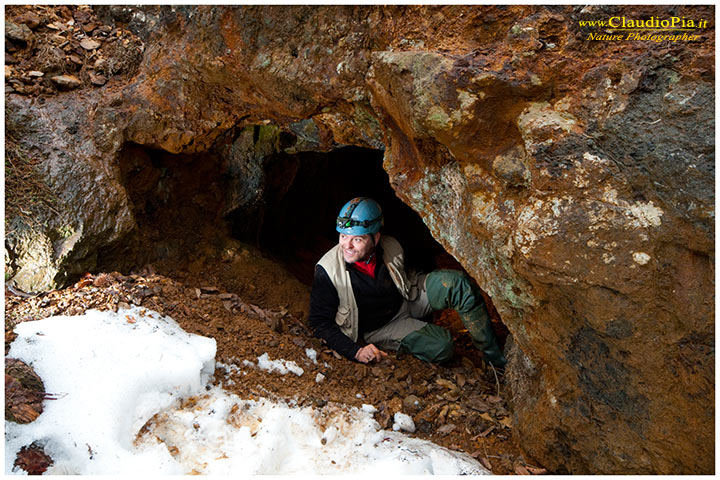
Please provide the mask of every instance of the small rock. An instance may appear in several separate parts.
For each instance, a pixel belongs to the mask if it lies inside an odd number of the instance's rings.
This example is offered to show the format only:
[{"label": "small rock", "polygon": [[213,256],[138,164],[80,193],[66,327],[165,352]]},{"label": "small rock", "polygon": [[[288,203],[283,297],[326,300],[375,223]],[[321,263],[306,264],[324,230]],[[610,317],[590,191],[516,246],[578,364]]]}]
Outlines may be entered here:
[{"label": "small rock", "polygon": [[60,88],[63,88],[69,90],[79,87],[82,83],[79,78],[74,75],[59,75],[50,79],[56,85]]},{"label": "small rock", "polygon": [[28,76],[35,78],[39,78],[44,76],[44,73],[40,71],[36,71],[34,70],[29,72],[28,71]]},{"label": "small rock", "polygon": [[77,55],[73,54],[68,57],[70,61],[78,65],[82,65],[83,64],[83,60]]},{"label": "small rock", "polygon": [[6,79],[10,78],[13,73],[13,70],[11,66],[7,65],[5,65],[5,79]]},{"label": "small rock", "polygon": [[24,24],[28,26],[32,30],[36,29],[41,23],[41,19],[38,15],[31,11],[29,11],[20,15],[15,18],[15,22],[19,24]]},{"label": "small rock", "polygon": [[417,413],[422,409],[421,402],[420,398],[414,395],[409,395],[403,399],[403,411],[410,413]]},{"label": "small rock", "polygon": [[13,82],[12,80],[9,82],[13,89],[16,93],[21,93],[21,94],[25,92],[25,89],[21,82],[17,81],[18,82]]},{"label": "small rock", "polygon": [[87,24],[82,25],[83,32],[90,33],[97,28],[97,24],[92,22]]},{"label": "small rock", "polygon": [[18,62],[16,58],[12,55],[10,53],[6,52],[5,55],[5,64],[7,65],[11,64],[15,64]]},{"label": "small rock", "polygon": [[85,11],[87,10],[82,10],[78,9],[73,12],[73,16],[76,21],[80,23],[84,23],[89,22],[92,16],[91,12]]},{"label": "small rock", "polygon": [[49,37],[49,38],[52,43],[59,46],[63,45],[67,42],[67,38],[64,35],[60,34],[54,34]]},{"label": "small rock", "polygon": [[100,86],[104,85],[107,81],[106,77],[102,75],[98,74],[90,73],[89,76],[90,80],[93,85]]},{"label": "small rock", "polygon": [[32,32],[28,26],[24,24],[17,24],[10,21],[6,21],[5,26],[5,37],[11,40],[18,41],[27,43],[33,36]]},{"label": "small rock", "polygon": [[119,302],[118,302],[117,306],[118,310],[122,309],[126,310],[130,308],[130,305],[127,303],[123,301]]},{"label": "small rock", "polygon": [[85,38],[80,42],[80,46],[84,49],[89,51],[94,50],[100,47],[101,44],[98,42],[89,38]]}]

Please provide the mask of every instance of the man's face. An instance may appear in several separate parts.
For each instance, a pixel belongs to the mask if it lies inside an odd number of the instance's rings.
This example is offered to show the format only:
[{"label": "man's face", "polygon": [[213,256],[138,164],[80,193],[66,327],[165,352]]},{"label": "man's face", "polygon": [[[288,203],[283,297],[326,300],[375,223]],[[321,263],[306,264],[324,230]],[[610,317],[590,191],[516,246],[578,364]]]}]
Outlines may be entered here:
[{"label": "man's face", "polygon": [[[343,252],[344,260],[348,263],[354,263],[367,257],[373,248],[373,241],[370,234],[356,236],[343,234],[341,233],[339,237],[339,243]],[[375,242],[379,238],[379,234],[375,234]]]}]

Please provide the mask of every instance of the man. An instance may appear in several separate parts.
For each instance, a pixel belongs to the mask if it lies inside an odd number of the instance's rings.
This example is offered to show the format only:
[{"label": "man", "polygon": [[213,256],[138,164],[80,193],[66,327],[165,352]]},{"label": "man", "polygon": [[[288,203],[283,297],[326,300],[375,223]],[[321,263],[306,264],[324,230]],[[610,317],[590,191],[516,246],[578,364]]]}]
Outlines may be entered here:
[{"label": "man", "polygon": [[403,249],[393,237],[379,234],[383,219],[382,210],[375,200],[365,197],[356,197],[343,206],[337,219],[336,229],[339,233],[339,243],[322,257],[316,267],[312,289],[309,322],[317,337],[324,339],[329,346],[346,357],[364,363],[379,361],[387,355],[386,350],[409,352],[422,360],[439,363],[449,360],[453,353],[453,342],[450,334],[445,328],[422,321],[431,311],[452,308],[457,310],[471,337],[475,346],[483,352],[485,361],[496,367],[504,367],[506,361],[496,342],[482,295],[465,274],[451,270],[437,270],[425,275],[405,271]]}]

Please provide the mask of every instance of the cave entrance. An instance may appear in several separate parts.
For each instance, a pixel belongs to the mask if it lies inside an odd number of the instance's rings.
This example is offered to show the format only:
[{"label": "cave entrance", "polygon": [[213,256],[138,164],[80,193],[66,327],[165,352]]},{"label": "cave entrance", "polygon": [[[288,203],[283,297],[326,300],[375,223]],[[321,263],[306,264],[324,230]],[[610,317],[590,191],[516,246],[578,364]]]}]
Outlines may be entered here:
[{"label": "cave entrance", "polygon": [[[138,236],[124,249],[116,249],[104,256],[102,268],[107,271],[141,272],[144,267],[195,286],[212,284],[262,305],[265,301],[270,306],[289,304],[300,310],[307,308],[306,301],[292,282],[304,284],[309,293],[316,261],[339,241],[334,222],[342,206],[354,196],[372,197],[382,205],[385,218],[383,233],[393,236],[404,246],[407,267],[426,272],[439,268],[464,269],[434,238],[418,214],[396,197],[383,166],[383,153],[377,150],[355,147],[343,147],[329,152],[275,153],[262,159],[263,171],[257,199],[250,204],[228,212],[227,206],[234,194],[232,178],[221,155],[212,151],[198,154],[173,154],[128,143],[120,155],[121,174],[138,224]],[[465,329],[455,312],[447,311],[436,316],[435,321],[457,332]],[[507,333],[489,297],[485,296],[501,342]],[[455,345],[472,357],[475,353],[466,334],[460,335]],[[283,270],[259,258],[268,257],[283,265],[293,278],[289,282]]]},{"label": "cave entrance", "polygon": [[[382,207],[385,221],[382,232],[396,238],[405,249],[407,267],[427,272],[439,267],[461,269],[460,264],[434,239],[418,214],[396,197],[382,164],[383,151],[357,147],[344,147],[327,153],[311,152],[292,154],[279,153],[268,158],[265,164],[265,184],[263,214],[255,234],[258,245],[283,262],[294,275],[305,284],[311,285],[315,264],[325,252],[337,244],[338,235],[335,229],[335,221],[342,206],[351,198],[365,196],[375,199]],[[250,241],[242,213],[235,220],[231,219],[233,234],[243,241]]]},{"label": "cave entrance", "polygon": [[[283,263],[291,273],[306,285],[312,285],[315,263],[339,241],[334,223],[340,210],[351,197],[366,196],[375,199],[382,207],[385,221],[382,233],[395,237],[404,248],[407,268],[428,272],[441,267],[465,271],[461,264],[434,239],[419,215],[396,196],[383,165],[383,151],[357,147],[344,147],[327,153],[311,152],[293,154],[279,153],[266,158],[265,167],[264,203],[261,208],[262,214],[255,230],[247,231],[248,222],[244,212],[236,212],[230,217],[231,229],[236,238],[245,241],[255,241],[261,248]],[[448,327],[456,333],[466,329],[455,311],[443,311],[435,314],[435,322]],[[483,292],[499,340],[503,345],[508,332],[488,295]],[[469,335],[457,335],[456,348],[470,358],[479,357],[479,352],[472,346]]]}]

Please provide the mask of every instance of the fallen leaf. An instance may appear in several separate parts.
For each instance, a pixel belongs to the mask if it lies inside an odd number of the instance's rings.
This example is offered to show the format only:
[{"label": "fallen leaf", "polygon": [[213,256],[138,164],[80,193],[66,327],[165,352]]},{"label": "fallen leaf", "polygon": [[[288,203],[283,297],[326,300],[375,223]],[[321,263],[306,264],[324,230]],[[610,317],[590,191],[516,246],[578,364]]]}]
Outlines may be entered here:
[{"label": "fallen leaf", "polygon": [[442,378],[438,378],[434,381],[439,385],[442,386],[451,390],[455,390],[458,389],[457,385],[450,381]]},{"label": "fallen leaf", "polygon": [[463,356],[461,359],[461,363],[463,367],[469,368],[472,370],[476,369],[472,361],[467,357]]},{"label": "fallen leaf", "polygon": [[460,398],[461,394],[460,390],[456,389],[448,392],[443,395],[443,398],[450,401],[456,401]]},{"label": "fallen leaf", "polygon": [[447,414],[449,410],[449,405],[445,404],[441,409],[438,418],[439,421],[444,423],[446,419]]},{"label": "fallen leaf", "polygon": [[447,424],[437,429],[437,433],[444,435],[448,434],[453,431],[456,427],[456,425],[454,424]]},{"label": "fallen leaf", "polygon": [[42,475],[53,462],[51,458],[47,456],[42,448],[34,444],[29,445],[21,448],[16,457],[14,464],[31,475]]},{"label": "fallen leaf", "polygon": [[488,435],[495,429],[495,425],[491,425],[491,426],[479,434],[477,437],[482,438],[486,437]]},{"label": "fallen leaf", "polygon": [[33,422],[40,414],[39,412],[34,409],[31,405],[27,404],[20,404],[8,407],[17,423],[25,424]]},{"label": "fallen leaf", "polygon": [[487,413],[482,413],[481,412],[480,417],[487,421],[494,422],[495,420]]},{"label": "fallen leaf", "polygon": [[485,468],[491,471],[492,471],[492,467],[488,459],[484,458],[485,457],[481,457],[477,459],[482,463]]},{"label": "fallen leaf", "polygon": [[508,428],[511,428],[512,424],[511,418],[509,417],[504,417],[498,422],[502,425]]},{"label": "fallen leaf", "polygon": [[531,474],[536,475],[542,475],[547,474],[547,470],[543,468],[538,467],[534,467],[527,465],[525,465],[525,467]]},{"label": "fallen leaf", "polygon": [[465,398],[463,402],[464,405],[469,408],[481,412],[486,412],[490,409],[489,405],[482,400],[480,396],[474,395],[473,396]]},{"label": "fallen leaf", "polygon": [[523,466],[518,464],[514,466],[514,471],[519,475],[530,475],[530,472]]}]

